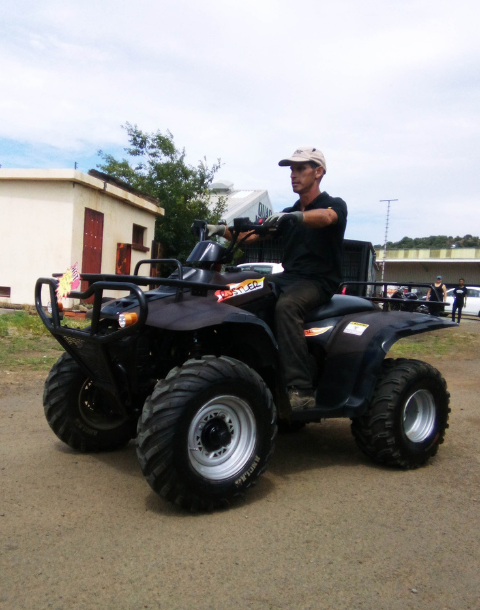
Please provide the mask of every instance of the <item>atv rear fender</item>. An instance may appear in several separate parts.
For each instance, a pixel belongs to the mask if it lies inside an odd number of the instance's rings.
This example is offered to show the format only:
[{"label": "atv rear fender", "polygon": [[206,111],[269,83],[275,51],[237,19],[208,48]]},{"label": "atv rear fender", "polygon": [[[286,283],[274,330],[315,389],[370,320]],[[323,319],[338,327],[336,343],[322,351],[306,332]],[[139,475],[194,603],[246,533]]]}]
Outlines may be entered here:
[{"label": "atv rear fender", "polygon": [[[348,315],[341,319],[332,319],[331,323],[334,327],[325,346],[327,354],[322,376],[319,382],[317,392],[317,403],[322,405],[321,417],[353,417],[362,415],[366,409],[371,398],[384,358],[393,344],[403,337],[457,325],[448,320],[418,313],[371,311]],[[310,342],[322,344],[322,336],[309,338]],[[329,320],[321,320],[321,326],[328,326]]]}]

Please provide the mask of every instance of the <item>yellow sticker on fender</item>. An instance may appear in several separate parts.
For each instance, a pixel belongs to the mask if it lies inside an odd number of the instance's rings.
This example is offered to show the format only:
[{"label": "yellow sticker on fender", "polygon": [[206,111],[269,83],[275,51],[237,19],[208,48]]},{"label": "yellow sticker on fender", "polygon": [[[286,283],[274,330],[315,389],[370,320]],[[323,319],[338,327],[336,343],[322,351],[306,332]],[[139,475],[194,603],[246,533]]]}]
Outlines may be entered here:
[{"label": "yellow sticker on fender", "polygon": [[326,326],[328,327],[315,328],[311,328],[304,331],[304,333],[306,337],[315,336],[322,334],[334,327],[331,326]]},{"label": "yellow sticker on fender", "polygon": [[252,292],[263,288],[264,282],[264,278],[258,279],[247,279],[240,283],[227,285],[227,290],[219,290],[215,292],[215,296],[217,296],[218,302],[224,301],[233,297],[238,296]]},{"label": "yellow sticker on fender", "polygon": [[349,334],[357,335],[362,335],[368,327],[370,325],[361,323],[354,322],[350,322],[345,328],[343,332]]}]

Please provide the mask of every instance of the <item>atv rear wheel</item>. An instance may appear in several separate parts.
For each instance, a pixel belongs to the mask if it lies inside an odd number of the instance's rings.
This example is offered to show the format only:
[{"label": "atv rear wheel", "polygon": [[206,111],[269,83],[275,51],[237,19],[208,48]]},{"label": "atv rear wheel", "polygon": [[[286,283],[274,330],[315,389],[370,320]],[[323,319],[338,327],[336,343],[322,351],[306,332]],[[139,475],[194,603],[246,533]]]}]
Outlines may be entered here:
[{"label": "atv rear wheel", "polygon": [[276,433],[276,414],[271,393],[259,375],[242,362],[226,357],[206,356],[199,360],[189,360],[183,366],[173,369],[166,378],[158,383],[151,397],[146,401],[142,416],[138,421],[137,453],[142,470],[152,489],[162,497],[190,510],[207,509],[228,505],[231,500],[249,488],[263,471],[272,452]]},{"label": "atv rear wheel", "polygon": [[113,398],[98,389],[69,354],[64,353],[53,367],[45,383],[43,401],[47,421],[59,439],[75,449],[84,452],[108,451],[116,449],[128,443],[135,435],[136,421],[131,417],[120,415],[113,407]]},{"label": "atv rear wheel", "polygon": [[446,382],[435,368],[428,364],[420,361],[403,359],[393,360],[389,359],[384,362],[382,374],[377,383],[369,409],[364,416],[352,420],[352,432],[359,447],[364,453],[379,463],[401,467],[407,469],[418,468],[437,452],[439,444],[443,443],[445,431],[448,426],[449,402],[449,394],[446,389]]}]

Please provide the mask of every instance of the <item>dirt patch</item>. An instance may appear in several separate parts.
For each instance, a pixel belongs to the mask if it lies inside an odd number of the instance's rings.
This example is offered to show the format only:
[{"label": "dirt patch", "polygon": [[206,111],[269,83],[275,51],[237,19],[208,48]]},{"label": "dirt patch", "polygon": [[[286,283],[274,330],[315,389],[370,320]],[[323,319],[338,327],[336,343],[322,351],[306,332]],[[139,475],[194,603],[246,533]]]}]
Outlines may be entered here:
[{"label": "dirt patch", "polygon": [[[280,437],[269,469],[246,497],[229,510],[191,516],[164,502],[151,491],[140,472],[133,442],[121,451],[101,454],[78,454],[56,439],[45,420],[42,405],[43,384],[47,371],[1,373],[0,378],[0,523],[0,609],[115,610],[159,609],[238,610],[477,610],[480,597],[479,570],[480,467],[479,392],[480,349],[466,352],[460,339],[453,358],[429,354],[428,360],[442,371],[450,387],[452,412],[445,442],[428,467],[406,472],[374,466],[356,447],[345,419],[308,426],[299,433]],[[480,335],[480,323],[463,324],[449,333],[470,332]]]},{"label": "dirt patch", "polygon": [[5,370],[1,371],[0,380],[0,398],[8,397],[15,393],[16,394],[28,393],[32,388],[38,384],[43,384],[48,374],[48,371],[33,371],[28,369],[22,370],[17,369],[12,371]]}]

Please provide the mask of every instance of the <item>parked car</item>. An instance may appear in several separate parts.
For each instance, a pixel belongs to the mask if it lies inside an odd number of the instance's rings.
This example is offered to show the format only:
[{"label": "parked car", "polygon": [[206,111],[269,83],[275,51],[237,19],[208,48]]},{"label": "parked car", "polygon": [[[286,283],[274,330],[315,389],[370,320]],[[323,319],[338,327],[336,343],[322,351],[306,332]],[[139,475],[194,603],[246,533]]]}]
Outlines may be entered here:
[{"label": "parked car", "polygon": [[[467,302],[462,311],[462,314],[467,314],[476,316],[480,316],[480,286],[467,286],[468,293],[467,296]],[[454,296],[453,294],[454,288],[450,288],[452,289],[447,290],[447,307],[451,308],[453,306]]]},{"label": "parked car", "polygon": [[237,267],[242,270],[247,271],[253,271],[262,274],[272,274],[279,273],[285,271],[281,263],[262,262],[260,263],[246,263],[238,265]]}]

